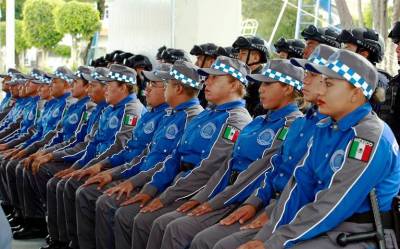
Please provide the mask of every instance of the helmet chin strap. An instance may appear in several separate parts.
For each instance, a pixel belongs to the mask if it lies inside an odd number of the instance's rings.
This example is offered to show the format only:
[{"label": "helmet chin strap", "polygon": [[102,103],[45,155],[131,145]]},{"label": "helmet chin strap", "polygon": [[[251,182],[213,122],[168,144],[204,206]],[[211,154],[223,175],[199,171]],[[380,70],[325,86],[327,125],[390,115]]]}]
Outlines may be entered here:
[{"label": "helmet chin strap", "polygon": [[259,61],[251,63],[249,63],[250,55],[252,50],[249,49],[248,52],[246,60],[246,64],[249,66],[253,66],[254,65],[259,64]]}]

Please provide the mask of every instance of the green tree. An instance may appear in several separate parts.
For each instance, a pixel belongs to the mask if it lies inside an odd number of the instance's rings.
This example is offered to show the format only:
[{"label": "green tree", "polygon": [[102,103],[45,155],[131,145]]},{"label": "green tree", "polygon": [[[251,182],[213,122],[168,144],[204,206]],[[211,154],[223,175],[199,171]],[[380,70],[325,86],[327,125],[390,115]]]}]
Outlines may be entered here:
[{"label": "green tree", "polygon": [[[31,47],[25,38],[25,37],[23,33],[23,25],[21,20],[16,20],[15,25],[15,46],[16,54],[18,55],[22,52]],[[1,46],[5,46],[5,42],[6,26],[5,22],[0,22],[0,44]]]},{"label": "green tree", "polygon": [[[23,6],[26,0],[15,0],[15,19],[22,20],[22,16]],[[0,3],[1,19],[0,19],[1,21],[5,21],[6,14],[5,16],[6,10],[6,0],[1,0]]]},{"label": "green tree", "polygon": [[[273,29],[283,4],[283,1],[265,0],[242,0],[242,11],[243,19],[256,19],[259,24],[257,32],[257,35],[267,40],[268,40],[271,35]],[[273,40],[274,41],[278,40],[279,38],[283,36],[287,38],[292,38],[294,37],[296,22],[296,15],[297,13],[296,9],[288,5],[285,11],[278,29]],[[291,3],[297,4],[297,0],[290,0]]]},{"label": "green tree", "polygon": [[80,63],[81,55],[82,51],[80,43],[87,42],[100,27],[100,21],[99,12],[94,8],[92,4],[74,1],[70,1],[58,7],[55,12],[56,16],[55,22],[57,30],[61,33],[68,34],[72,36],[72,48],[71,55],[74,66]]},{"label": "green tree", "polygon": [[24,5],[23,12],[23,31],[27,41],[30,45],[43,50],[41,60],[39,59],[39,66],[45,66],[45,62],[47,58],[48,51],[52,48],[63,38],[63,34],[56,30],[55,23],[54,9],[62,3],[60,1],[52,0],[27,0]]}]

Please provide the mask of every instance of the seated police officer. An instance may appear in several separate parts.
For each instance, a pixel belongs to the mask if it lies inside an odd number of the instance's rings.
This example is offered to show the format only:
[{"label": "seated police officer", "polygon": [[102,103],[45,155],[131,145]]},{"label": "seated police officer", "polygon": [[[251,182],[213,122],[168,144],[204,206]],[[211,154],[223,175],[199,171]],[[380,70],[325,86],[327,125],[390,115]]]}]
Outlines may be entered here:
[{"label": "seated police officer", "polygon": [[[308,69],[326,75],[325,87],[320,89],[317,103],[320,112],[330,116],[319,122],[309,152],[295,170],[274,209],[268,222],[251,241],[239,247],[240,249],[253,248],[341,248],[336,238],[342,233],[351,233],[370,232],[374,230],[375,206],[380,210],[385,234],[384,242],[388,248],[396,248],[391,214],[393,197],[398,194],[400,185],[400,165],[398,155],[398,145],[391,130],[373,111],[368,101],[374,93],[378,80],[378,75],[374,66],[364,57],[346,50],[340,50],[331,55],[325,65],[316,65],[306,64]],[[369,240],[352,244],[351,248],[375,248],[377,241]],[[215,248],[229,248],[222,243]],[[369,198],[370,192],[377,193],[374,198]]]}]

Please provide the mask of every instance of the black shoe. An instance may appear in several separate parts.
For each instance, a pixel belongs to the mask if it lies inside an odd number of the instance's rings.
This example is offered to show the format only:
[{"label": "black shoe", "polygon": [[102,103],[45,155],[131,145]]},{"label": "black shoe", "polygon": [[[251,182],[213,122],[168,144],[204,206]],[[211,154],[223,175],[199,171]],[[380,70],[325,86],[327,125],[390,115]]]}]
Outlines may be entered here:
[{"label": "black shoe", "polygon": [[67,247],[68,245],[68,243],[58,241],[54,241],[50,240],[49,244],[46,246],[41,247],[40,249],[63,249]]},{"label": "black shoe", "polygon": [[45,229],[34,226],[24,226],[26,227],[22,227],[20,230],[13,232],[13,238],[16,240],[23,240],[39,238],[44,238],[47,234],[47,230]]},{"label": "black shoe", "polygon": [[18,226],[11,227],[11,230],[12,232],[20,230],[22,227],[22,225],[18,225]]},{"label": "black shoe", "polygon": [[51,243],[51,238],[49,234],[45,237],[45,240],[48,245],[49,244]]},{"label": "black shoe", "polygon": [[14,217],[8,220],[11,227],[15,227],[19,225],[23,225],[23,219],[16,217]]}]

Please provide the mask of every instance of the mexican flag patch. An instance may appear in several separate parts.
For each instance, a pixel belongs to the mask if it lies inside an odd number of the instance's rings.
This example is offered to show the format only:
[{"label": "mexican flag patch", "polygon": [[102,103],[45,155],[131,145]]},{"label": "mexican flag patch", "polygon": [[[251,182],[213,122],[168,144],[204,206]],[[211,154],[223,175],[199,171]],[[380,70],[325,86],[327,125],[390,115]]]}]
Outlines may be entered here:
[{"label": "mexican flag patch", "polygon": [[88,121],[89,117],[89,113],[86,111],[85,113],[84,111],[83,118],[83,122],[86,123]]},{"label": "mexican flag patch", "polygon": [[285,140],[289,131],[289,127],[284,126],[280,131],[278,134],[277,139],[283,141]]},{"label": "mexican flag patch", "polygon": [[138,119],[137,116],[133,115],[126,114],[123,119],[123,121],[124,125],[135,126],[136,126],[137,120]]},{"label": "mexican flag patch", "polygon": [[350,148],[349,157],[350,158],[351,158],[365,162],[368,162],[370,158],[374,144],[373,143],[363,139],[359,138],[354,138],[354,139]]},{"label": "mexican flag patch", "polygon": [[230,125],[228,125],[225,130],[223,136],[224,138],[229,140],[233,142],[237,142],[236,141],[238,137],[240,132],[239,129],[236,128]]}]

